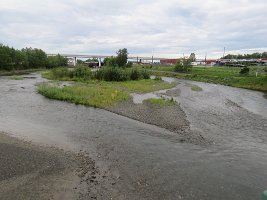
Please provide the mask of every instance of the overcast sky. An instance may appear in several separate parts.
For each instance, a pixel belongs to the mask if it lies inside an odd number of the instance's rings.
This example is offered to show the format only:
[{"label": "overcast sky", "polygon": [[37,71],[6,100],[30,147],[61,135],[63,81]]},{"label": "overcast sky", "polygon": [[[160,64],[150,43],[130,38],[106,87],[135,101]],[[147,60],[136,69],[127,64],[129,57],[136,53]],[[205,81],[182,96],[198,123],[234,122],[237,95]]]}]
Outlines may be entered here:
[{"label": "overcast sky", "polygon": [[162,56],[176,57],[185,53],[185,55],[195,52],[200,58],[207,53],[208,57],[221,57],[226,46],[226,53],[246,53],[267,51],[267,0],[135,0],[129,1],[121,0],[25,0],[0,0],[0,43],[18,48],[31,47],[43,48],[48,53],[80,53],[113,54],[120,48],[127,48],[131,54]]}]

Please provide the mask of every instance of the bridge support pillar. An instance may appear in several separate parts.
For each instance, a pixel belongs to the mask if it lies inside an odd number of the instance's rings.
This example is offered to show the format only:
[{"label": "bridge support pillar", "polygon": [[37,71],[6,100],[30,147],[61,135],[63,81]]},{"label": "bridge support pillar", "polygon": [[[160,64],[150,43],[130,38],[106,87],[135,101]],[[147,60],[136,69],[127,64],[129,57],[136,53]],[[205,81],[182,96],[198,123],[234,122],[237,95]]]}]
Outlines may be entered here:
[{"label": "bridge support pillar", "polygon": [[75,58],[74,56],[74,61],[73,62],[74,66],[76,66],[77,60],[76,56]]},{"label": "bridge support pillar", "polygon": [[97,59],[99,60],[99,69],[101,66],[101,58]]}]

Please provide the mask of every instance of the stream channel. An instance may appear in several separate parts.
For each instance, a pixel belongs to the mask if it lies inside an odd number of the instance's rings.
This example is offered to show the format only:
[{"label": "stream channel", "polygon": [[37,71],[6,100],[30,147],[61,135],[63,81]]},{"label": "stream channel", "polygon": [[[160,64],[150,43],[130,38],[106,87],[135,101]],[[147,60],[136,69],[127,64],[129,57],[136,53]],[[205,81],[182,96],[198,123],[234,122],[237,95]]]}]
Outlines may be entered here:
[{"label": "stream channel", "polygon": [[[200,134],[211,143],[203,145],[198,145],[180,142],[175,139],[176,134],[161,128],[124,117],[104,110],[53,100],[49,100],[36,92],[36,85],[46,80],[42,78],[38,72],[29,75],[25,75],[23,80],[10,80],[5,77],[0,77],[0,130],[16,137],[44,145],[51,145],[71,151],[86,151],[94,159],[102,174],[113,180],[115,184],[109,185],[104,181],[98,185],[99,199],[101,199],[101,193],[107,193],[115,199],[172,199],[237,200],[253,200],[260,199],[261,193],[267,189],[267,100],[261,92],[212,84],[167,78],[163,80],[177,82],[174,98],[180,105],[185,112],[189,121],[192,134]],[[163,91],[144,95],[143,99],[153,96],[167,95]],[[203,91],[192,91],[193,84],[201,87]],[[139,95],[133,99],[138,102],[143,97]]]}]

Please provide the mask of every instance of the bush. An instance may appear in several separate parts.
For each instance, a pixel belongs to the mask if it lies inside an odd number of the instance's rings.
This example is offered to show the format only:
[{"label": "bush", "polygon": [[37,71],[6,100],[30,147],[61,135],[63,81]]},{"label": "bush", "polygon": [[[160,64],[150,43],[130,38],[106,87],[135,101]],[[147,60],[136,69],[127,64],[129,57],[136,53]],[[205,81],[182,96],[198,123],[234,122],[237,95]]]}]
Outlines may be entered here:
[{"label": "bush", "polygon": [[126,65],[126,68],[132,68],[133,64],[132,62],[128,62]]},{"label": "bush", "polygon": [[104,67],[99,70],[95,72],[94,77],[95,78],[99,80],[112,81],[120,81],[135,80],[144,79],[148,79],[150,78],[150,74],[145,70],[138,70],[137,68],[131,69],[125,69],[117,67]]},{"label": "bush", "polygon": [[243,69],[242,67],[239,73],[243,75],[245,75],[249,74],[250,69],[248,67],[244,67]]},{"label": "bush", "polygon": [[138,80],[139,79],[141,75],[137,69],[137,68],[133,69],[132,68],[130,75],[130,79],[133,80]]},{"label": "bush", "polygon": [[150,79],[150,75],[148,71],[146,70],[142,70],[141,72],[143,80],[144,79]]},{"label": "bush", "polygon": [[99,80],[112,81],[124,81],[129,80],[129,77],[127,71],[123,69],[116,67],[104,67],[99,70],[95,72],[95,78]]},{"label": "bush", "polygon": [[181,59],[183,60],[178,60],[175,66],[174,70],[177,72],[183,72],[181,73],[190,72],[192,69],[191,60],[189,59]]},{"label": "bush", "polygon": [[91,79],[92,77],[92,73],[91,71],[88,67],[82,66],[80,67],[79,67],[72,72],[73,76],[73,77],[77,78],[86,79]]},{"label": "bush", "polygon": [[71,75],[72,77],[71,73],[72,75],[71,71],[68,70],[68,69],[61,67],[60,68],[56,68],[52,69],[52,75],[54,78],[58,78],[71,77],[72,79]]}]

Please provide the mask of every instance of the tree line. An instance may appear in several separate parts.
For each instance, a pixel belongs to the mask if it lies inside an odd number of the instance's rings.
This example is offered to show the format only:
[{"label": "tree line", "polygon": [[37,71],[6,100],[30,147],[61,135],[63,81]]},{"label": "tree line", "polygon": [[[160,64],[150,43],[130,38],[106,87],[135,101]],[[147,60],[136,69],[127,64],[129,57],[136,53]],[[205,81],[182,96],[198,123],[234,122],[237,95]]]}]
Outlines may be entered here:
[{"label": "tree line", "polygon": [[67,64],[67,59],[62,56],[58,54],[57,56],[47,56],[47,55],[43,50],[35,48],[24,48],[20,50],[1,44],[0,45],[0,70],[16,70],[33,68],[52,68],[62,66],[66,66]]},{"label": "tree line", "polygon": [[246,54],[239,54],[237,55],[229,54],[221,58],[222,59],[254,59],[267,58],[267,52],[262,52],[264,53],[260,53]]}]

